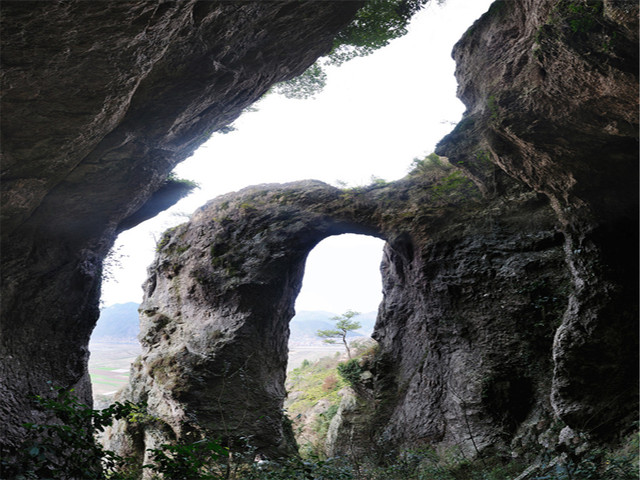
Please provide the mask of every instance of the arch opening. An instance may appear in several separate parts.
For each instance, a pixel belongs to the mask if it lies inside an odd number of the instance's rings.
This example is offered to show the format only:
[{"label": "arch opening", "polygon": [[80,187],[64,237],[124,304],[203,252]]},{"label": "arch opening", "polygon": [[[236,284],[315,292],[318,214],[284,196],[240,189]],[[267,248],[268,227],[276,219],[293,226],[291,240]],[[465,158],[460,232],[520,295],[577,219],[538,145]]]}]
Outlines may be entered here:
[{"label": "arch opening", "polygon": [[[349,352],[355,360],[377,343],[371,338],[382,297],[382,280],[380,268],[385,242],[381,239],[360,234],[342,234],[323,239],[308,255],[301,290],[296,300],[296,314],[289,323],[290,335],[286,385],[287,396],[284,402],[284,408],[292,422],[293,430],[300,453],[306,457],[323,457],[327,455],[326,443],[330,424],[338,410],[346,383],[337,370],[339,364],[343,364],[349,359],[343,341],[349,343]],[[346,332],[344,339],[337,337],[329,338],[335,343],[327,343],[317,334],[319,330],[331,330],[336,328],[335,317],[346,318],[355,311],[355,316],[348,318],[349,322],[357,322],[358,326]]]},{"label": "arch opening", "polygon": [[320,242],[308,255],[301,290],[296,299],[296,313],[290,322],[289,354],[288,371],[299,367],[304,360],[312,361],[337,352],[344,353],[344,347],[339,344],[326,344],[317,334],[317,330],[334,328],[332,317],[339,316],[348,311],[359,312],[353,319],[363,325],[346,336],[348,340],[370,337],[373,331],[378,308],[382,298],[382,284],[380,270],[384,241],[374,237],[357,234],[343,234],[329,237]]}]

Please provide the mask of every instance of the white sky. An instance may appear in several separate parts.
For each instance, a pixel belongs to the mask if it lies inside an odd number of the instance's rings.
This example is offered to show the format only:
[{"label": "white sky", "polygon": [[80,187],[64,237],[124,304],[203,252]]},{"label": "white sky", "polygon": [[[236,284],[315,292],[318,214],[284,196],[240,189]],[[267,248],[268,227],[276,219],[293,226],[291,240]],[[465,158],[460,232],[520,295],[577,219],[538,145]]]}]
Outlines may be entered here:
[{"label": "white sky", "polygon": [[[491,0],[447,0],[441,7],[433,0],[412,21],[408,34],[368,57],[357,58],[341,66],[327,69],[328,79],[326,89],[311,100],[290,100],[272,93],[255,105],[259,111],[244,113],[234,124],[237,130],[226,135],[216,134],[191,157],[178,166],[175,171],[178,176],[198,181],[201,188],[169,210],[135,228],[120,235],[116,244],[123,269],[111,268],[114,280],[103,283],[103,305],[142,301],[142,284],[146,277],[146,269],[155,255],[155,241],[165,229],[186,221],[189,214],[212,198],[250,185],[273,182],[278,183],[311,178],[334,184],[339,180],[355,186],[370,183],[372,175],[391,181],[404,177],[414,157],[423,157],[433,151],[437,142],[460,120],[464,107],[455,95],[454,63],[450,56],[451,48],[464,32],[491,5]],[[339,313],[349,309],[365,312],[376,310],[381,298],[381,286],[379,270],[383,242],[369,237],[344,235],[325,240],[312,251],[307,262],[303,288],[296,304],[296,310],[324,310]]]}]

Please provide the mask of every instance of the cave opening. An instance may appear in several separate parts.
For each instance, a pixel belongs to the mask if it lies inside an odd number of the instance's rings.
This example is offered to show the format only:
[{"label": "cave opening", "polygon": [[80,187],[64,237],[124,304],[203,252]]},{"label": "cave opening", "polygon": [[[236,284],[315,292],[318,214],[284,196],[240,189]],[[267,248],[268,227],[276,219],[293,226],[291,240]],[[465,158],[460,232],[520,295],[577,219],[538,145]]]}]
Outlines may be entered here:
[{"label": "cave opening", "polygon": [[347,332],[345,339],[349,345],[349,354],[357,361],[377,343],[371,338],[382,297],[382,281],[380,269],[385,241],[379,238],[356,234],[342,234],[324,239],[308,254],[301,290],[296,300],[296,314],[289,324],[288,361],[285,387],[287,392],[283,407],[292,423],[294,435],[301,453],[307,456],[326,455],[325,443],[331,422],[337,413],[347,382],[339,372],[339,365],[346,365],[349,359],[341,336],[329,338],[336,343],[325,343],[318,330],[336,330],[337,318],[359,323],[357,327]]},{"label": "cave opening", "polygon": [[[473,3],[473,7],[461,0],[451,0],[440,5],[433,1],[411,21],[408,34],[375,53],[327,70],[327,86],[312,100],[291,100],[275,94],[268,95],[242,115],[226,133],[216,133],[189,158],[174,169],[177,177],[195,180],[201,187],[168,210],[132,229],[121,233],[107,262],[107,273],[102,290],[103,315],[92,337],[90,367],[94,387],[98,395],[115,391],[127,374],[127,359],[132,359],[139,348],[136,338],[138,325],[136,309],[142,298],[142,286],[164,231],[188,220],[189,213],[216,196],[249,185],[312,178],[343,187],[398,179],[407,174],[413,159],[430,153],[439,139],[448,132],[462,114],[464,107],[457,97],[451,48],[474,19],[487,9],[489,1]],[[314,267],[309,265],[305,282],[307,286],[298,300],[298,310],[323,309],[321,305],[305,306]],[[367,307],[342,304],[332,313],[339,314],[349,308],[368,311],[375,310],[377,304]],[[118,309],[118,314],[111,317],[104,307]],[[340,277],[324,282],[325,286],[336,285]],[[368,281],[362,278],[351,281],[355,285]],[[377,272],[366,277],[380,279]],[[107,318],[111,325],[105,329]]]},{"label": "cave opening", "polygon": [[347,340],[370,337],[375,323],[378,307],[382,299],[382,288],[380,266],[384,241],[378,238],[354,234],[344,234],[326,238],[313,249],[307,258],[302,288],[296,300],[296,314],[290,323],[289,352],[289,371],[300,366],[303,360],[314,361],[326,355],[332,355],[337,352],[344,354],[345,350],[341,340],[334,344],[326,343],[317,335],[317,331],[335,328],[335,323],[330,319],[350,311],[359,313],[352,319],[362,325],[348,334]]},{"label": "cave opening", "polygon": [[[450,49],[473,20],[487,9],[489,1],[474,3],[473,8],[461,1],[450,1],[440,5],[433,2],[415,16],[407,34],[375,54],[327,70],[328,80],[325,90],[312,100],[288,100],[272,93],[244,113],[225,134],[217,133],[187,160],[174,170],[178,177],[195,180],[201,187],[170,209],[119,236],[111,258],[113,274],[103,283],[102,307],[129,311],[127,327],[112,317],[108,319],[112,327],[104,331],[105,317],[100,319],[92,337],[90,367],[96,397],[117,390],[127,375],[129,362],[138,353],[136,304],[140,302],[147,266],[151,264],[164,231],[188,220],[189,213],[215,196],[253,184],[315,178],[342,187],[399,179],[408,172],[413,159],[430,153],[439,139],[448,132],[462,114],[464,108],[457,96]],[[349,308],[370,313],[377,308],[377,304],[367,308],[343,304],[330,312],[339,315]],[[306,287],[299,298],[297,310],[322,308],[305,306]],[[98,334],[120,343],[99,345]],[[305,284],[313,282],[309,275],[315,267],[308,267]],[[115,363],[104,363],[105,356],[114,358]],[[336,285],[338,279],[334,278],[325,284]],[[379,280],[380,274],[366,276]],[[350,282],[354,284],[364,283],[361,279]],[[370,265],[379,265],[379,258]]]}]

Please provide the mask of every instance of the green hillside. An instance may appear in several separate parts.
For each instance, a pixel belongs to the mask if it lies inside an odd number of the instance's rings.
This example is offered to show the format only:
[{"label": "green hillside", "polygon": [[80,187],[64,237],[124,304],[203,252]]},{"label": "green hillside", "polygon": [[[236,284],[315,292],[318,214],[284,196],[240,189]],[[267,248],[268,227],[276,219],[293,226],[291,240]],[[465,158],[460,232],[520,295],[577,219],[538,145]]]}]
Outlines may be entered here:
[{"label": "green hillside", "polygon": [[[337,371],[338,365],[348,360],[344,351],[312,361],[305,360],[299,368],[295,368],[288,374],[286,384],[288,396],[285,402],[285,408],[293,424],[294,433],[299,446],[301,455],[308,458],[325,458],[325,442],[330,422],[337,412],[342,397],[343,389],[347,388],[348,384]],[[371,351],[375,342],[369,340],[352,342],[354,358],[359,359]]]}]

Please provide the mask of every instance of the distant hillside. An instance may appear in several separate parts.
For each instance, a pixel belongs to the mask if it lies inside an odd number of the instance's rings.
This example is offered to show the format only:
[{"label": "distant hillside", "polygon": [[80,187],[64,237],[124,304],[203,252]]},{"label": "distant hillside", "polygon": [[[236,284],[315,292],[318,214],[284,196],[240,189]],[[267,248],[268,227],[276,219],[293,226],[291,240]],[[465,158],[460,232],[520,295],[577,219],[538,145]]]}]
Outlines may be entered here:
[{"label": "distant hillside", "polygon": [[101,310],[100,316],[92,335],[91,340],[99,342],[136,342],[139,330],[138,304],[134,302],[120,304],[115,304]]},{"label": "distant hillside", "polygon": [[[319,330],[333,329],[336,325],[330,319],[338,314],[324,311],[299,311],[290,322],[290,342],[292,345],[315,344],[323,344],[323,341],[315,333]],[[349,337],[368,336],[372,334],[375,323],[377,312],[368,312],[357,316],[353,319],[361,323],[362,328],[357,331],[349,333]]]},{"label": "distant hillside", "polygon": [[[92,335],[92,341],[103,342],[135,342],[139,331],[138,304],[133,302],[122,304],[116,304],[102,309],[99,319]],[[291,343],[300,345],[315,344],[319,345],[324,342],[315,335],[318,330],[332,329],[336,325],[330,319],[338,314],[325,311],[299,311],[291,321],[290,326],[291,333],[290,338]],[[362,324],[362,328],[357,331],[350,333],[349,337],[368,336],[372,334],[376,318],[376,312],[368,312],[353,318]]]}]

